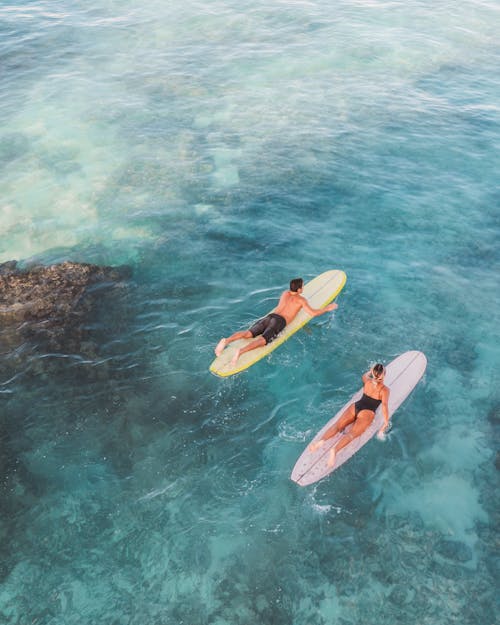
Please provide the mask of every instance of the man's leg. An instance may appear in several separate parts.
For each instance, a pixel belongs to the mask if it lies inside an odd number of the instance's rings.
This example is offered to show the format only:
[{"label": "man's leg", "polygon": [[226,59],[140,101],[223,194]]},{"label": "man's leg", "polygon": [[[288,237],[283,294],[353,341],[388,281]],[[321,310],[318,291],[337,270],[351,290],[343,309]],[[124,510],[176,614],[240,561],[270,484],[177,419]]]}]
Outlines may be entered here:
[{"label": "man's leg", "polygon": [[354,439],[360,436],[369,426],[372,423],[375,413],[369,410],[361,410],[358,414],[357,418],[349,434],[343,436],[330,451],[330,454],[328,460],[328,466],[331,467],[335,464],[336,453],[342,449]]},{"label": "man's leg", "polygon": [[[237,350],[234,354],[230,364],[235,365],[237,361],[242,354],[267,344],[266,339],[262,336],[259,336],[255,338],[256,339],[245,346]],[[245,338],[249,338],[252,336],[251,333],[249,337],[242,337]]]},{"label": "man's leg", "polygon": [[215,351],[216,356],[219,356],[227,345],[239,339],[246,338],[244,339],[252,338],[253,334],[248,330],[244,331],[240,331],[235,333],[227,338],[222,338],[216,346]]}]

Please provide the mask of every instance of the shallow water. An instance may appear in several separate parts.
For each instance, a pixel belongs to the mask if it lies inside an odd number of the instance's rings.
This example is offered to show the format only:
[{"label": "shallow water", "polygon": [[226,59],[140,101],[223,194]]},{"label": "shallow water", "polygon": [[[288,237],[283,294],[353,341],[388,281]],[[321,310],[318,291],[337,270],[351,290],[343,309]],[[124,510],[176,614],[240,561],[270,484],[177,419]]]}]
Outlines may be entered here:
[{"label": "shallow water", "polygon": [[[87,323],[93,353],[46,353],[1,341],[0,443],[1,495],[0,616],[9,624],[322,624],[397,623],[428,625],[494,623],[498,513],[499,361],[500,87],[497,1],[471,1],[239,2],[228,0],[83,3],[65,0],[56,4],[36,0],[0,5],[0,260],[78,261],[131,265],[134,276],[126,288],[107,298]],[[387,442],[372,441],[341,469],[315,486],[301,489],[288,479],[293,465],[310,438],[359,387],[361,373],[376,359],[386,362],[407,349],[424,350],[430,363],[424,380],[396,414]],[[331,267],[344,269],[349,277],[336,313],[315,320],[265,360],[234,378],[221,380],[207,373],[217,339],[268,312],[292,276],[311,277]]]}]

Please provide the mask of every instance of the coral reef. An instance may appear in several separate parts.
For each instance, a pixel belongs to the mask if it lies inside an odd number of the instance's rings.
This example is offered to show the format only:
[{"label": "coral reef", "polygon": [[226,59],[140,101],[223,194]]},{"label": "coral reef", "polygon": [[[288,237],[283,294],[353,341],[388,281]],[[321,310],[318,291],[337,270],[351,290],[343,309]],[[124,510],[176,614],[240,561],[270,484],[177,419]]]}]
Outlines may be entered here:
[{"label": "coral reef", "polygon": [[[132,275],[129,267],[108,267],[68,261],[47,266],[37,265],[21,268],[15,260],[0,264],[0,352],[5,354],[1,367],[19,369],[32,355],[62,354],[80,354],[91,358],[95,357],[96,343],[91,338],[89,319],[108,296],[113,296],[117,286],[122,285]],[[32,360],[31,366],[37,366]]]}]

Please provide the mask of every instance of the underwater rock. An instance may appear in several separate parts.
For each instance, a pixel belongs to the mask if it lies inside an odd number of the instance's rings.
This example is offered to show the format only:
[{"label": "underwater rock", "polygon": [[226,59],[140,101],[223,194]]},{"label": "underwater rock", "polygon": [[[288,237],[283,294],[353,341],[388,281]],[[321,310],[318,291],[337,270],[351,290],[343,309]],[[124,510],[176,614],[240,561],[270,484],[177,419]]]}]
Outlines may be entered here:
[{"label": "underwater rock", "polygon": [[461,542],[445,539],[441,539],[436,545],[435,549],[440,555],[450,560],[454,560],[460,562],[467,562],[472,559],[473,556],[471,548],[467,545]]},{"label": "underwater rock", "polygon": [[489,422],[494,426],[496,426],[500,425],[500,404],[496,404],[489,410],[488,415],[487,417]]},{"label": "underwater rock", "polygon": [[130,270],[125,267],[114,268],[82,263],[65,262],[48,266],[37,265],[26,269],[18,269],[16,260],[0,264],[0,323],[4,325],[10,322],[25,322],[45,320],[55,323],[62,323],[74,315],[80,315],[85,311],[86,303],[83,299],[90,287],[99,284],[112,284],[130,277]]},{"label": "underwater rock", "polygon": [[389,601],[397,606],[401,607],[408,603],[410,599],[410,592],[407,586],[402,584],[396,584],[392,589],[389,594]]},{"label": "underwater rock", "polygon": [[131,276],[131,270],[127,267],[109,267],[69,261],[48,266],[38,265],[20,268],[15,260],[0,264],[0,348],[6,356],[3,364],[18,369],[35,352],[83,354],[95,357],[95,345],[90,341],[85,325],[91,314],[113,288]]}]

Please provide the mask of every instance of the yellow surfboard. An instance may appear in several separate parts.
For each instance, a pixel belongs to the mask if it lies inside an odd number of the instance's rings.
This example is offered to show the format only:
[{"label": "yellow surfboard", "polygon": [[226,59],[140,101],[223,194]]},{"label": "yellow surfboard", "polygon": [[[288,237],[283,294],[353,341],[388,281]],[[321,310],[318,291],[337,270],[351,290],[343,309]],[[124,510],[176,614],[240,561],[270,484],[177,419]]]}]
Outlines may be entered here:
[{"label": "yellow surfboard", "polygon": [[[302,308],[293,320],[271,343],[242,354],[235,365],[231,365],[231,360],[235,350],[251,342],[254,339],[240,339],[230,344],[211,364],[210,371],[217,376],[226,377],[241,372],[265,357],[311,320],[311,317]],[[302,294],[313,308],[323,308],[335,299],[346,283],[346,274],[340,270],[329,270],[316,277],[304,285]]]}]

